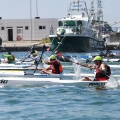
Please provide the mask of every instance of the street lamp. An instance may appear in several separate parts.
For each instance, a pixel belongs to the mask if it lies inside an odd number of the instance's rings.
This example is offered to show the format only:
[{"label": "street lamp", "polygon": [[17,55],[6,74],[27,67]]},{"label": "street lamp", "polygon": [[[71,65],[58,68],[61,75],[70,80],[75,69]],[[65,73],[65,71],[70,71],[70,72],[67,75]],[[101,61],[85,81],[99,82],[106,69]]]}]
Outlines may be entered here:
[{"label": "street lamp", "polygon": [[36,0],[36,17],[38,17],[38,1]]},{"label": "street lamp", "polygon": [[30,18],[31,22],[30,20],[31,28],[31,36],[30,41],[32,41],[32,1],[30,0]]}]

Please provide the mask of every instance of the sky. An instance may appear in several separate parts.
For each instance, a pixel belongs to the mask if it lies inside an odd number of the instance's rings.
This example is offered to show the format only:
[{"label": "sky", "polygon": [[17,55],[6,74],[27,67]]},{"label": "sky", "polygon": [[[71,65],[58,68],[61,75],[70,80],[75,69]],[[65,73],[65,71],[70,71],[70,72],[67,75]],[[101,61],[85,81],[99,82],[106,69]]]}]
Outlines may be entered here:
[{"label": "sky", "polygon": [[[31,0],[32,4],[32,9],[30,9],[30,0],[0,0],[0,17],[2,17],[2,19],[29,19],[30,17],[30,13],[32,13],[32,18],[35,18],[37,15],[37,11],[40,18],[61,18],[67,15],[67,12],[70,2],[77,1],[77,0]],[[104,20],[112,23],[120,21],[120,13],[119,15],[120,9],[120,0],[102,0],[104,16]],[[89,9],[90,5],[91,0],[85,0]],[[37,1],[37,4],[38,8],[36,13],[36,1]],[[98,0],[94,0],[95,2]],[[97,5],[97,4],[98,3],[94,4]],[[31,10],[32,12],[29,11]]]}]

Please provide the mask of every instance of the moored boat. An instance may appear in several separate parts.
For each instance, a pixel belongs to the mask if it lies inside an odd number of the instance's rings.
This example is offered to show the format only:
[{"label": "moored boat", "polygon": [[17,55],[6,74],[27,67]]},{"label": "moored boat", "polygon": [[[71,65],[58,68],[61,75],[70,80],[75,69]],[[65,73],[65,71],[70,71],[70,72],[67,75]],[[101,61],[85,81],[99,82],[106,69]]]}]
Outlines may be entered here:
[{"label": "moored boat", "polygon": [[[99,33],[92,29],[92,22],[89,15],[86,3],[87,2],[83,1],[78,0],[77,2],[72,2],[70,5],[68,13],[68,16],[58,20],[58,26],[57,31],[55,35],[49,35],[49,37],[51,41],[51,48],[53,51],[58,50],[62,52],[84,52],[97,51],[95,50],[100,49],[104,48],[104,43],[105,41],[101,39],[103,38],[98,37],[98,35]],[[76,11],[80,13],[76,15],[72,15],[72,12],[76,12]]]}]

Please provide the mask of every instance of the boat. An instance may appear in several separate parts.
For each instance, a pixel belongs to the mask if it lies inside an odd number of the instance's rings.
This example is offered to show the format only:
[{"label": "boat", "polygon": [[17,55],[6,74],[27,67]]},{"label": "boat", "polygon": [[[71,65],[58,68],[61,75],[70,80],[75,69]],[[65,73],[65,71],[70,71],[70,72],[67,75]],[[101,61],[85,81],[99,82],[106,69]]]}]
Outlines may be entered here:
[{"label": "boat", "polygon": [[0,66],[0,68],[4,68],[2,67],[7,68],[12,68],[10,67],[15,68],[27,68],[33,66],[30,64],[11,64],[5,63],[1,63]]},{"label": "boat", "polygon": [[59,78],[32,78],[26,77],[28,78],[22,77],[0,77],[0,84],[1,88],[3,85],[3,87],[8,86],[28,86],[26,85],[31,86],[37,86],[52,85],[73,85],[85,87],[87,86],[98,87],[105,87],[105,86],[107,82],[108,81],[89,81],[73,80],[62,80]]},{"label": "boat", "polygon": [[[17,70],[0,70],[0,76],[10,76],[8,77],[12,76],[23,77],[29,77],[27,76],[31,77],[35,78],[33,77],[42,78],[62,78],[60,79],[68,78],[72,78],[70,79],[74,78],[73,79],[78,76],[77,75],[77,74],[72,73],[68,73],[56,74],[45,74],[30,72],[25,72],[21,70],[15,71]],[[79,77],[90,76],[90,77],[94,77],[94,74],[91,74],[83,73],[79,75]],[[120,77],[120,75],[111,75],[114,77]]]},{"label": "boat", "polygon": [[[120,62],[120,58],[103,58],[102,61],[105,62]],[[90,58],[86,59],[78,59],[81,61],[86,61],[86,63],[90,63],[93,62],[93,58]]]},{"label": "boat", "polygon": [[[95,51],[99,49],[103,49],[104,47],[104,43],[105,41],[101,38],[103,37],[98,36],[99,32],[98,30],[96,33],[96,31],[92,29],[92,21],[88,12],[87,6],[85,1],[78,0],[70,3],[70,7],[69,8],[67,17],[65,17],[61,19],[58,20],[58,27],[56,33],[57,34],[50,34],[49,37],[51,41],[51,50],[53,51],[57,50],[61,52],[88,52]],[[75,15],[73,15],[73,12],[75,12]],[[77,12],[79,13],[76,13]]]}]

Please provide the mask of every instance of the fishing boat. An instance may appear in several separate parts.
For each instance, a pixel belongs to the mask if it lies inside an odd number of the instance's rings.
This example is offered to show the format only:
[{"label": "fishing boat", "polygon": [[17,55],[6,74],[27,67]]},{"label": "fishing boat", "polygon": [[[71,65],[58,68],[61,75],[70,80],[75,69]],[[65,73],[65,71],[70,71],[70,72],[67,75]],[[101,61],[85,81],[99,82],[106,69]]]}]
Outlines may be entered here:
[{"label": "fishing boat", "polygon": [[[55,35],[51,34],[50,33],[49,37],[51,41],[51,48],[53,51],[57,50],[63,52],[86,52],[95,51],[99,49],[103,49],[104,47],[104,40],[99,35],[100,33],[94,29],[92,29],[92,22],[90,18],[90,16],[88,12],[87,6],[85,1],[78,0],[77,2],[71,2],[69,8],[67,17],[65,17],[61,19],[58,20],[58,27]],[[73,12],[75,12],[75,15],[73,15]],[[77,12],[79,13],[76,13]]]},{"label": "fishing boat", "polygon": [[51,85],[73,85],[85,87],[83,86],[101,87],[105,87],[105,86],[107,82],[108,81],[89,81],[73,80],[62,80],[59,78],[32,78],[26,77],[28,78],[22,77],[0,77],[0,86],[22,86],[26,85],[24,86],[29,85],[36,86]]}]

